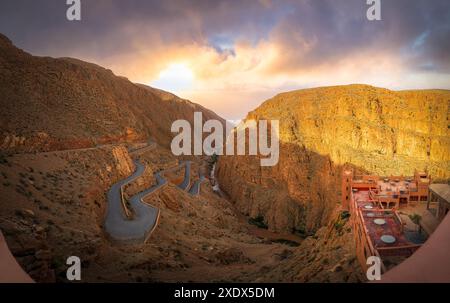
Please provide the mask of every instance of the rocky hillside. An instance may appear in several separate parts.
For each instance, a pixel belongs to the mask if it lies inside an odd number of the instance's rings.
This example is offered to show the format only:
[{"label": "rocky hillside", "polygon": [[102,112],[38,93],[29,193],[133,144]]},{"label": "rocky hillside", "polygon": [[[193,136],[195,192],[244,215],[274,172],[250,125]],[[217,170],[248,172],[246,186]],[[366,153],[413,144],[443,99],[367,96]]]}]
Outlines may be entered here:
[{"label": "rocky hillside", "polygon": [[[145,202],[159,208],[161,212],[159,224],[147,243],[125,245],[111,241],[104,229],[104,220],[107,207],[107,193],[112,184],[130,175],[136,169],[132,161],[138,159],[146,166],[144,174],[124,188],[125,201],[155,184],[154,172],[176,167],[180,160],[192,160],[191,185],[200,178],[199,172],[205,168],[210,160],[206,157],[175,157],[167,147],[171,139],[170,126],[175,119],[193,120],[193,111],[202,111],[205,119],[220,119],[217,115],[202,107],[163,91],[132,83],[98,66],[73,59],[36,58],[14,47],[8,39],[0,35],[0,96],[2,109],[0,116],[0,228],[13,254],[27,273],[37,282],[66,282],[66,261],[69,256],[78,256],[82,261],[82,282],[171,282],[252,281],[255,277],[250,273],[259,272],[263,266],[277,267],[279,256],[289,254],[294,248],[286,243],[282,235],[267,232],[253,233],[253,226],[239,216],[232,205],[213,191],[212,184],[203,181],[199,196],[192,195],[176,186],[184,179],[185,170],[175,170],[167,174],[168,185],[145,198]],[[144,152],[132,153],[136,148],[146,146],[148,138],[154,141]]]},{"label": "rocky hillside", "polygon": [[88,147],[109,143],[136,141],[150,138],[167,147],[172,137],[170,127],[173,121],[180,119],[193,120],[193,112],[199,111],[203,112],[204,119],[222,119],[208,109],[180,98],[172,94],[139,84],[134,84],[125,78],[116,76],[111,71],[93,64],[70,58],[35,57],[15,47],[7,37],[0,35],[0,107],[0,146],[2,150],[25,151],[44,151]]},{"label": "rocky hillside", "polygon": [[428,170],[433,179],[450,179],[450,137],[449,118],[450,90],[395,91],[363,85],[350,85],[301,90],[280,94],[265,102],[257,109],[249,114],[247,119],[280,119],[280,161],[276,167],[259,168],[259,160],[251,157],[229,156],[220,158],[218,173],[221,186],[234,200],[241,211],[253,217],[262,216],[271,229],[310,233],[327,223],[334,208],[339,201],[340,174],[343,165],[350,165],[359,170],[382,175],[395,174],[413,175],[415,169]]},{"label": "rocky hillside", "polygon": [[[103,219],[106,208],[105,193],[112,183],[128,176],[134,171],[134,165],[125,147],[109,145],[101,148],[50,152],[33,154],[16,154],[3,158],[0,164],[0,191],[2,195],[0,206],[0,229],[5,236],[12,252],[27,273],[40,282],[55,282],[55,267],[65,265],[64,261],[57,260],[58,253],[63,256],[73,253],[83,254],[83,260],[90,260],[104,237],[102,229]],[[135,191],[142,190],[143,186],[134,183]]]},{"label": "rocky hillside", "polygon": [[355,252],[356,251],[354,237],[352,233],[349,221],[342,213],[337,212],[332,214],[329,224],[319,229],[314,236],[308,237],[294,250],[290,256],[280,261],[275,268],[266,268],[254,275],[257,276],[256,281],[265,282],[311,282],[320,283],[327,282],[340,283],[344,282],[348,283],[363,282],[367,280],[357,260]]}]

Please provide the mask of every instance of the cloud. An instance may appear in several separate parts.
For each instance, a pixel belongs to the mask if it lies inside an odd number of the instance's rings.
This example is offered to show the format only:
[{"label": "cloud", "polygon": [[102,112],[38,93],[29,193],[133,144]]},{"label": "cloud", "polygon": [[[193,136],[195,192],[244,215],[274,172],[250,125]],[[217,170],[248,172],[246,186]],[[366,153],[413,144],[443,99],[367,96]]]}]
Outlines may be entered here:
[{"label": "cloud", "polygon": [[239,119],[265,99],[284,90],[313,86],[353,83],[365,83],[392,88],[450,88],[450,2],[446,0],[382,0],[382,21],[370,22],[366,19],[366,0],[294,0],[186,1],[103,0],[82,1],[82,22],[68,22],[65,18],[65,1],[47,0],[35,1],[17,0],[0,2],[0,31],[8,36],[19,46],[35,54],[57,56],[71,56],[103,65],[137,82],[152,83],[169,65],[181,63],[188,65],[194,75],[191,87],[178,86],[174,92],[203,104],[230,119]]}]

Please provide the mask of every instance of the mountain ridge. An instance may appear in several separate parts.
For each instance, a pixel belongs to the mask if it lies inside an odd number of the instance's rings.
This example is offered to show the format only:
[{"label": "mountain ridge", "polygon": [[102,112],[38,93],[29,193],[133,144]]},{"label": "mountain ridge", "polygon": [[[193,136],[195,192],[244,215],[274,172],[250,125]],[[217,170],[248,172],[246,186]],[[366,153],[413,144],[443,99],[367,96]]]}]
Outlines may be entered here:
[{"label": "mountain ridge", "polygon": [[95,146],[99,144],[145,140],[150,138],[168,148],[172,135],[170,131],[172,121],[184,118],[192,123],[195,111],[201,111],[205,120],[216,119],[225,124],[224,119],[205,107],[167,92],[141,84],[133,83],[124,77],[115,75],[112,71],[95,64],[72,58],[57,58],[33,56],[15,47],[7,37],[0,35],[0,93],[3,97],[0,102],[2,107],[0,129],[0,145],[3,149],[15,152],[45,151]]}]

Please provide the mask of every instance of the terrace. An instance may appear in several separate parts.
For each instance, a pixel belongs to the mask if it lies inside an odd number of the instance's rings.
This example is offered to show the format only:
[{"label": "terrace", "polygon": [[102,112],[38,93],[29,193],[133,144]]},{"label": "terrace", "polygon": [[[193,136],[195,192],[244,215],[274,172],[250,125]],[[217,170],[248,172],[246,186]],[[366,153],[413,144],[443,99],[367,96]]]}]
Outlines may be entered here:
[{"label": "terrace", "polygon": [[[406,245],[410,244],[404,235],[403,221],[396,211],[379,208],[376,202],[370,199],[369,191],[365,190],[359,190],[353,193],[353,197],[356,202],[370,237],[375,248],[382,248],[400,246],[402,247]],[[381,238],[384,235],[391,235],[395,237],[396,241],[393,243],[387,243],[382,241]]]},{"label": "terrace", "polygon": [[382,178],[370,175],[356,176],[352,178],[351,187],[353,189],[364,189],[369,190],[370,199],[377,202],[379,207],[385,209],[398,209],[403,206],[409,206],[409,202],[427,201],[428,197],[428,186],[431,182],[426,173],[419,172],[415,172],[414,177],[393,176]]},{"label": "terrace", "polygon": [[[360,246],[364,247],[359,258],[361,263],[369,256],[379,256],[384,261],[393,257],[407,257],[420,247],[421,243],[413,243],[412,238],[417,239],[421,239],[415,230],[405,230],[403,221],[398,213],[394,210],[388,209],[384,209],[378,201],[373,199],[371,195],[371,190],[366,188],[352,188],[352,199],[351,210],[354,215],[354,226],[360,236],[358,240]],[[378,184],[378,182],[372,182],[372,184]],[[403,186],[398,183],[397,187]]]}]

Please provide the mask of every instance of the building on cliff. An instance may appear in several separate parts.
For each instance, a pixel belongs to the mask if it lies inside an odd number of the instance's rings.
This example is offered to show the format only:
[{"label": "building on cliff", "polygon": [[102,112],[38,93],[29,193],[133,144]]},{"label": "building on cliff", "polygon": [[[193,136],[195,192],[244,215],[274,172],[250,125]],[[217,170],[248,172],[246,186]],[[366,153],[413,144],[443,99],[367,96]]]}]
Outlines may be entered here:
[{"label": "building on cliff", "polygon": [[343,178],[343,187],[346,193],[343,204],[348,206],[350,202],[350,189],[356,193],[359,189],[367,190],[370,200],[375,202],[383,209],[398,209],[404,206],[408,206],[412,203],[417,202],[424,202],[428,201],[428,188],[431,182],[431,180],[425,172],[418,172],[416,171],[413,177],[393,176],[382,178],[375,175],[369,175],[353,176],[352,171],[345,171]]},{"label": "building on cliff", "polygon": [[[342,177],[342,207],[350,212],[351,224],[355,237],[357,258],[363,270],[367,272],[368,266],[366,262],[369,257],[374,256],[381,258],[381,268],[383,273],[412,255],[425,241],[428,236],[434,231],[439,223],[436,217],[437,215],[441,221],[450,208],[443,200],[441,187],[437,188],[434,184],[430,186],[431,178],[424,172],[415,172],[414,176],[410,177],[399,176],[381,177],[373,175],[367,175],[355,176],[351,170],[344,170]],[[421,219],[428,222],[432,222],[432,228],[422,228]],[[435,200],[439,198],[439,205]],[[417,215],[418,210],[421,215]],[[414,227],[419,226],[418,230]]]}]

